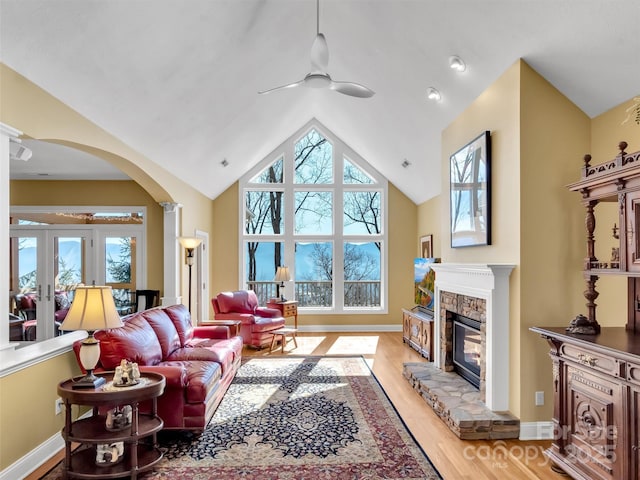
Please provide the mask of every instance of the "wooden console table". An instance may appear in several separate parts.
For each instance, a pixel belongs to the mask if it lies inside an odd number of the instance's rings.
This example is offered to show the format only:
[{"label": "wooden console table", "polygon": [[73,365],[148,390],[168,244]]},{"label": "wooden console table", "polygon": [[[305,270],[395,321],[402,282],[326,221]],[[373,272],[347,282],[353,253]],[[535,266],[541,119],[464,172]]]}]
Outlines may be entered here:
[{"label": "wooden console table", "polygon": [[530,329],[545,338],[551,347],[550,355],[553,363],[554,405],[553,421],[554,425],[554,440],[552,446],[544,453],[561,469],[577,480],[600,479],[640,480],[639,434],[640,424],[640,335],[621,327],[603,327],[599,335],[568,334],[565,328],[549,327],[536,327]]},{"label": "wooden console table", "polygon": [[[139,473],[149,470],[160,461],[163,455],[157,444],[157,432],[163,428],[163,420],[157,416],[157,398],[163,393],[165,386],[165,377],[155,373],[145,372],[141,378],[140,384],[128,387],[116,387],[112,386],[113,372],[98,375],[108,382],[98,388],[72,389],[74,381],[82,377],[62,381],[56,390],[65,403],[65,424],[62,433],[65,443],[65,453],[63,478],[112,478],[125,477],[136,479]],[[99,407],[108,408],[130,404],[132,411],[131,424],[120,431],[111,431],[106,428],[106,415],[100,413]],[[110,465],[96,465],[96,452],[98,444],[111,444],[117,442],[124,442],[124,452],[122,460]],[[73,404],[93,407],[93,416],[73,421],[71,415],[71,408]],[[139,403],[151,399],[152,409],[150,413],[141,414],[138,409]],[[72,441],[82,444],[75,451],[71,451]],[[148,437],[151,441],[145,441]]]},{"label": "wooden console table", "polygon": [[422,311],[416,309],[408,310],[403,308],[403,341],[407,343],[429,361],[433,361],[433,317]]}]

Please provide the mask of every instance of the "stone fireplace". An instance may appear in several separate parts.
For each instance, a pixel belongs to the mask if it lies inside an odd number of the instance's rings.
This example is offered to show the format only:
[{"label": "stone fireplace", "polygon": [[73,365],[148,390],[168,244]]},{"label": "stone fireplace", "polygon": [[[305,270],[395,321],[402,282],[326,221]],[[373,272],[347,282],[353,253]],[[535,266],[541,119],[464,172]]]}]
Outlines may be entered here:
[{"label": "stone fireplace", "polygon": [[434,320],[434,362],[437,367],[446,371],[453,370],[453,325],[446,312],[451,312],[480,321],[483,350],[481,357],[480,376],[480,390],[482,399],[489,409],[496,411],[506,411],[509,407],[509,339],[509,277],[514,265],[494,264],[452,264],[444,263],[431,266],[436,272],[436,300]]},{"label": "stone fireplace", "polygon": [[[433,347],[433,363],[408,363],[404,365],[404,376],[457,436],[463,439],[485,439],[518,438],[520,421],[509,413],[509,383],[510,373],[509,350],[509,277],[514,265],[443,264],[431,265],[436,272]],[[469,326],[478,328],[462,339],[470,345],[464,345],[462,354],[477,367],[477,388],[466,379],[454,372],[454,320],[458,316],[458,327],[463,330]]]}]

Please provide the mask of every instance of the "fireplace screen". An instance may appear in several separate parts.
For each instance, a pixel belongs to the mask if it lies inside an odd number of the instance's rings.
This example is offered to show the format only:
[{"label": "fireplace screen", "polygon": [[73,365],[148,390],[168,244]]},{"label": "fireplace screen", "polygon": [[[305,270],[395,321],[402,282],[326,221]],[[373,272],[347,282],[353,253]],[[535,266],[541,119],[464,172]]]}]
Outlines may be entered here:
[{"label": "fireplace screen", "polygon": [[456,314],[454,318],[453,341],[453,356],[454,370],[461,376],[478,388],[480,384],[480,366],[482,351],[480,327],[480,322]]}]

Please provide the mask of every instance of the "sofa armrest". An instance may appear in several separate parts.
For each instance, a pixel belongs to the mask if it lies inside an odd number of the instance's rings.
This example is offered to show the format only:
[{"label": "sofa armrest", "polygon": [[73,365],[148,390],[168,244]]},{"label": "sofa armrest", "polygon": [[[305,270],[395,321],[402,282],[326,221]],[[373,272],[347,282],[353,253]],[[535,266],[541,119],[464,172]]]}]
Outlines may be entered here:
[{"label": "sofa armrest", "polygon": [[230,329],[229,326],[223,325],[201,325],[193,328],[193,337],[196,338],[224,339],[227,339],[231,337]]},{"label": "sofa armrest", "polygon": [[140,366],[139,369],[142,375],[146,372],[162,374],[166,380],[166,388],[173,388],[180,389],[186,387],[187,383],[187,374],[186,369],[182,366],[171,365],[173,366],[154,365],[156,366]]},{"label": "sofa armrest", "polygon": [[272,308],[266,307],[259,307],[257,308],[256,309],[256,314],[261,317],[266,318],[274,318],[282,316],[282,312],[280,310]]}]

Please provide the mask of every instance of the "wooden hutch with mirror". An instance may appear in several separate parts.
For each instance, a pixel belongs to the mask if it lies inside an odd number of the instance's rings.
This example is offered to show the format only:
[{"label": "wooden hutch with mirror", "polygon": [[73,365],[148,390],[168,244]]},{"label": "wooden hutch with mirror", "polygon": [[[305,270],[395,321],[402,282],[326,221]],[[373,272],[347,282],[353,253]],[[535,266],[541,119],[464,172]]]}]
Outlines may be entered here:
[{"label": "wooden hutch with mirror", "polygon": [[[627,142],[620,142],[619,147],[620,153],[612,160],[591,166],[591,155],[585,156],[580,180],[568,186],[571,191],[580,192],[586,211],[587,253],[583,268],[587,287],[584,293],[587,303],[587,316],[578,315],[567,328],[537,327],[530,329],[546,339],[551,347],[550,355],[553,363],[554,403],[554,438],[552,446],[546,451],[554,466],[576,479],[623,479],[640,480],[640,440],[639,436],[640,418],[640,236],[637,230],[640,226],[640,152],[626,154]],[[620,319],[619,327],[601,327],[597,320],[595,299],[599,296],[595,286],[600,276],[622,275],[627,277],[628,311],[627,320]],[[614,203],[617,218],[611,230],[615,245],[607,254],[607,258],[598,258],[596,254],[596,206],[604,202]]]}]

